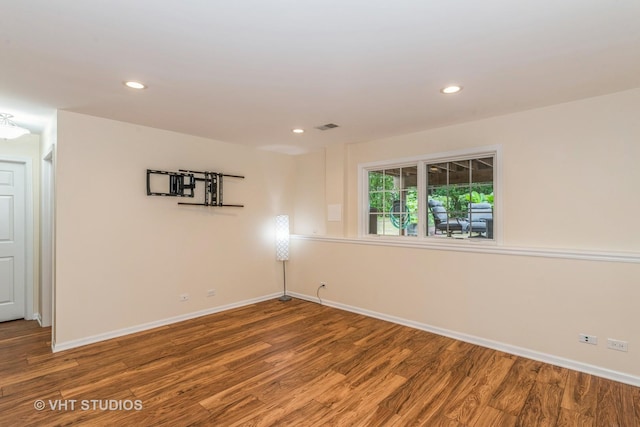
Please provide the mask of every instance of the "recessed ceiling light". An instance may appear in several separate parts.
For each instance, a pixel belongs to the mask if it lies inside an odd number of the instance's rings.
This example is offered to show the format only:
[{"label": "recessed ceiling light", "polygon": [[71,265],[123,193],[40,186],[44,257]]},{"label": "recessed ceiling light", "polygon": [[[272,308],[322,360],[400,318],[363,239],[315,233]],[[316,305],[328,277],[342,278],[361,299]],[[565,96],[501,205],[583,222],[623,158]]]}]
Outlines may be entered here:
[{"label": "recessed ceiling light", "polygon": [[453,94],[461,91],[463,87],[458,85],[451,85],[441,89],[441,92],[444,94]]},{"label": "recessed ceiling light", "polygon": [[139,82],[133,81],[128,81],[124,83],[127,87],[135,89],[145,89],[146,87],[145,85]]},{"label": "recessed ceiling light", "polygon": [[292,130],[293,133],[300,134],[304,133],[304,129],[297,128]]}]

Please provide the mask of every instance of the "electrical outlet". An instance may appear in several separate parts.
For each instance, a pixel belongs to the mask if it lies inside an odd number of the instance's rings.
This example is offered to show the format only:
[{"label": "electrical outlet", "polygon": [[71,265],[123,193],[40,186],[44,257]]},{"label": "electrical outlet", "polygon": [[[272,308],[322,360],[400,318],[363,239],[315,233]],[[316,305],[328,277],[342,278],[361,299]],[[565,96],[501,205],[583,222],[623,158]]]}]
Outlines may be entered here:
[{"label": "electrical outlet", "polygon": [[185,302],[189,300],[189,294],[180,294],[179,297],[179,301],[184,302]]},{"label": "electrical outlet", "polygon": [[579,342],[595,345],[597,345],[597,336],[584,334],[579,334]]},{"label": "electrical outlet", "polygon": [[614,350],[626,352],[628,352],[628,342],[624,341],[617,340],[609,338],[607,341],[607,348]]},{"label": "electrical outlet", "polygon": [[214,289],[209,289],[207,292],[207,297],[212,297],[216,295],[216,290]]}]

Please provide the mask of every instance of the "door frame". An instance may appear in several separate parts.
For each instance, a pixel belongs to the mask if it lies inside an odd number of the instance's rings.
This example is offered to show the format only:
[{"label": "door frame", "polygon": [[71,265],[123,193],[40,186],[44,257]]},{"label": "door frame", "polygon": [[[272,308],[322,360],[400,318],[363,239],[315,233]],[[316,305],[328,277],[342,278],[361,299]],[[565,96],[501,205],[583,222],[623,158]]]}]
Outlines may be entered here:
[{"label": "door frame", "polygon": [[42,156],[41,179],[40,224],[40,248],[41,252],[40,263],[40,323],[42,327],[52,326],[54,309],[53,299],[55,270],[55,230],[54,226],[55,222],[55,175],[54,148],[53,146]]},{"label": "door frame", "polygon": [[25,165],[25,248],[25,270],[25,320],[31,320],[35,319],[39,316],[34,314],[34,220],[33,185],[33,171],[31,158],[19,156],[9,156],[0,154],[0,161],[10,163],[16,163]]}]

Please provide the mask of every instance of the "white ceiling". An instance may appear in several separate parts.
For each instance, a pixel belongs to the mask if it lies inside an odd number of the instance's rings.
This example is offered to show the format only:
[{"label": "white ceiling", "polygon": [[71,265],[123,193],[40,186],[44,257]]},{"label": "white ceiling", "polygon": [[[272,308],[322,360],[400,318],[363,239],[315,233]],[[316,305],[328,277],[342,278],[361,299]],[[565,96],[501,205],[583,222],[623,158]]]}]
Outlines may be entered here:
[{"label": "white ceiling", "polygon": [[[640,0],[447,0],[188,0],[171,2],[155,0],[0,0],[0,112],[13,113],[16,122],[38,133],[56,108],[293,154],[332,144],[355,142],[396,135],[633,88],[640,87]],[[458,95],[443,96],[438,89],[454,81],[465,87]],[[122,85],[124,80],[139,80],[149,87],[137,92]],[[313,127],[333,122],[341,127],[322,132]],[[303,136],[290,133],[295,126],[307,129]]]}]

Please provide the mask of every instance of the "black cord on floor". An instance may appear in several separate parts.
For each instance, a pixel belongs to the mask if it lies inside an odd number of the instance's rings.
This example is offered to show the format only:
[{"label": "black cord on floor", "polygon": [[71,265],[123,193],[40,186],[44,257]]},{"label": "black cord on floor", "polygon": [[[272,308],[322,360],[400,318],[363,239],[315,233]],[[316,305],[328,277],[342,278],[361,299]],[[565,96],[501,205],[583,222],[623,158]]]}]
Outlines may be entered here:
[{"label": "black cord on floor", "polygon": [[319,294],[320,289],[324,288],[327,285],[321,284],[317,289],[317,290],[316,294],[319,301],[319,304],[322,305],[323,303],[321,298]]}]

